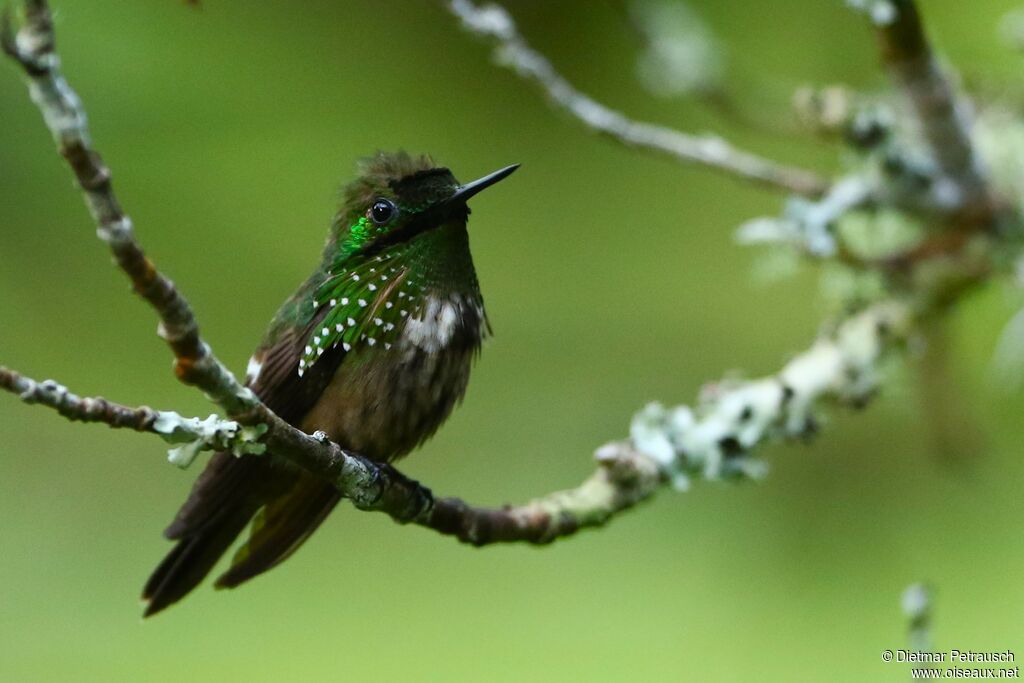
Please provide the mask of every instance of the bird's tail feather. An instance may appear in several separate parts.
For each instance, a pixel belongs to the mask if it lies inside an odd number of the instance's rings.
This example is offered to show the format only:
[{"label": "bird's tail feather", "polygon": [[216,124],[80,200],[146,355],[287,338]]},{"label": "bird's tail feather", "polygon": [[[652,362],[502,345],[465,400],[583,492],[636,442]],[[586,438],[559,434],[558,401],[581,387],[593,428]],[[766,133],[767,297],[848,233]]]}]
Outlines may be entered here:
[{"label": "bird's tail feather", "polygon": [[253,522],[248,541],[235,553],[230,569],[216,580],[216,588],[233,588],[281,563],[297,550],[331,512],[341,497],[337,489],[328,483],[303,472],[288,493],[273,500],[259,512]]},{"label": "bird's tail feather", "polygon": [[144,613],[146,617],[153,615],[178,601],[191,591],[204,578],[241,532],[258,508],[258,501],[251,504],[224,510],[200,528],[182,537],[155,570],[145,585],[142,598],[148,602]]},{"label": "bird's tail feather", "polygon": [[153,615],[181,599],[202,580],[253,518],[249,540],[237,552],[228,571],[217,580],[217,588],[233,587],[270,569],[289,557],[315,530],[342,497],[333,486],[270,456],[247,456],[239,458],[227,453],[216,453],[197,481],[190,496],[164,535],[178,542],[152,574],[143,591],[143,599],[148,601],[144,616]]}]

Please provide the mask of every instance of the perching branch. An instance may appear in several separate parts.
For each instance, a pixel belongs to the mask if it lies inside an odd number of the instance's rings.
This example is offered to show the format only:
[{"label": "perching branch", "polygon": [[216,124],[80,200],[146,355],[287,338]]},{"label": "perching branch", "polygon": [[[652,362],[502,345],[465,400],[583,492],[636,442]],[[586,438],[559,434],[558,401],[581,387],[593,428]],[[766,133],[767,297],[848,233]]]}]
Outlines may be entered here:
[{"label": "perching branch", "polygon": [[[759,476],[764,464],[750,456],[755,447],[774,439],[808,439],[816,433],[815,413],[825,402],[860,407],[877,391],[881,364],[887,353],[902,346],[913,328],[913,307],[901,301],[879,303],[845,320],[772,376],[746,382],[726,381],[710,386],[696,409],[682,406],[668,410],[654,403],[634,418],[630,441],[607,444],[594,453],[599,469],[576,488],[555,492],[521,505],[493,509],[473,507],[456,498],[435,499],[430,490],[389,467],[345,451],[321,434],[309,436],[276,419],[261,441],[256,435],[239,440],[228,422],[224,435],[203,442],[202,449],[262,446],[333,482],[360,509],[385,512],[397,521],[426,527],[475,545],[509,542],[547,543],[581,529],[602,526],[615,515],[652,496],[668,482],[685,489],[693,476],[709,479]],[[44,403],[69,417],[156,433],[168,439],[168,430],[155,428],[162,419],[178,428],[176,441],[189,437],[188,426],[202,424],[164,411],[121,406],[98,399],[81,399],[54,382],[37,384],[6,369],[0,369],[0,387],[21,395],[26,401]],[[100,410],[88,406],[103,405],[108,409]]]},{"label": "perching branch", "polygon": [[[111,188],[110,173],[90,144],[83,105],[60,73],[49,12],[43,0],[27,2],[25,21],[15,36],[6,13],[0,35],[4,50],[20,64],[28,78],[31,95],[81,187],[101,238],[109,244],[116,261],[160,319],[159,333],[172,348],[178,378],[203,390],[226,414],[227,420],[184,419],[171,412],[122,406],[99,399],[77,397],[54,382],[36,383],[9,370],[0,369],[0,387],[77,419],[102,423],[186,439],[191,454],[206,448],[226,448],[250,453],[262,447],[331,482],[360,509],[385,512],[397,521],[420,525],[477,545],[514,541],[545,543],[587,527],[597,527],[671,483],[682,488],[695,476],[710,479],[758,475],[764,465],[751,457],[755,448],[769,440],[810,437],[817,430],[815,416],[824,403],[863,406],[879,387],[884,359],[914,334],[919,319],[934,312],[930,291],[892,296],[846,314],[775,375],[755,381],[724,381],[708,387],[696,408],[649,406],[634,419],[629,440],[607,445],[597,450],[598,470],[576,488],[549,494],[518,507],[476,508],[454,498],[435,499],[430,490],[392,468],[347,451],[320,432],[310,436],[284,422],[236,379],[203,341],[189,303],[144,254]],[[480,9],[467,0],[452,0],[451,9],[471,30],[497,40],[502,54],[524,75],[537,81],[559,103],[591,126],[628,143],[660,151],[801,194],[819,195],[827,186],[814,176],[734,150],[721,140],[693,138],[667,129],[633,122],[576,91],[544,59],[525,44],[505,11],[495,7]],[[863,196],[842,186],[822,201],[836,214],[862,203]],[[943,284],[946,303],[958,291]]]},{"label": "perching branch", "polygon": [[666,155],[683,162],[700,164],[730,175],[801,195],[818,196],[828,188],[829,182],[809,171],[782,165],[776,162],[736,148],[719,136],[693,136],[670,128],[632,120],[623,114],[600,103],[579,91],[554,69],[548,59],[528,45],[518,30],[510,14],[498,4],[478,6],[470,0],[450,0],[447,7],[459,19],[467,30],[495,42],[495,60],[541,87],[553,103],[579,120],[589,128],[629,146],[638,147]]},{"label": "perching branch", "polygon": [[[198,387],[232,419],[261,433],[257,444],[334,483],[359,508],[385,512],[401,522],[415,522],[472,543],[521,540],[542,542],[603,521],[648,495],[661,474],[648,457],[626,451],[603,457],[601,470],[578,489],[545,497],[519,508],[493,510],[474,508],[456,499],[434,500],[430,491],[391,468],[346,451],[320,434],[308,435],[289,425],[267,408],[219,361],[201,337],[191,307],[172,282],[155,268],[136,240],[131,222],[114,195],[110,172],[91,145],[83,105],[61,74],[50,13],[44,0],[34,0],[26,5],[25,21],[15,36],[8,11],[3,14],[0,38],[4,51],[20,64],[28,78],[31,95],[76,178],[95,221],[99,237],[108,243],[119,267],[129,276],[137,293],[150,304],[160,318],[159,332],[175,354],[175,374],[184,382]],[[39,384],[5,369],[3,388],[58,409],[70,416],[155,432],[160,416],[171,415],[76,397],[54,382]],[[192,454],[203,448],[228,446],[227,421],[221,422],[216,436],[204,436],[198,426],[191,433],[180,423],[178,435],[193,435]]]}]

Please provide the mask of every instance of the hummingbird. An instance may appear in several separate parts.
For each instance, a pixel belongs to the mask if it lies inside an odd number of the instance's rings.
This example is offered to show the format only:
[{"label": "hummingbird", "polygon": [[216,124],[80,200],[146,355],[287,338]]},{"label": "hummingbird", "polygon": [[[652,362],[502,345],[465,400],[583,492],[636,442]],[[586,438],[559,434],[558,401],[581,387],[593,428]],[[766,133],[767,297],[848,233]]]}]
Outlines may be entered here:
[{"label": "hummingbird", "polygon": [[[429,156],[380,152],[360,164],[358,177],[345,188],[318,268],[280,308],[247,366],[246,385],[278,416],[307,433],[322,431],[341,446],[384,464],[404,456],[433,435],[464,396],[473,362],[490,328],[469,247],[467,199],[511,174],[519,165],[508,166],[468,184],[460,184],[449,169],[437,166]],[[164,535],[176,543],[143,587],[146,617],[182,599],[202,581],[248,525],[248,538],[235,553],[229,568],[215,581],[216,588],[232,588],[280,564],[300,547],[332,511],[342,496],[335,487],[273,453],[237,457],[226,451],[214,454]]]}]

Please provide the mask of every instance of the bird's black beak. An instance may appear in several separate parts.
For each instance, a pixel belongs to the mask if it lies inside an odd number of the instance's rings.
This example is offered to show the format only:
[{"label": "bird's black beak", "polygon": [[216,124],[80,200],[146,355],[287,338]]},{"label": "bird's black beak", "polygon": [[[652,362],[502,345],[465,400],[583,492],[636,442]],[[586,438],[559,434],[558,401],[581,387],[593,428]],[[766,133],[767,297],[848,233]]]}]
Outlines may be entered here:
[{"label": "bird's black beak", "polygon": [[519,166],[519,164],[513,164],[489,174],[472,182],[460,186],[455,192],[447,201],[448,204],[457,203],[464,203],[484,189],[496,183],[512,174]]}]

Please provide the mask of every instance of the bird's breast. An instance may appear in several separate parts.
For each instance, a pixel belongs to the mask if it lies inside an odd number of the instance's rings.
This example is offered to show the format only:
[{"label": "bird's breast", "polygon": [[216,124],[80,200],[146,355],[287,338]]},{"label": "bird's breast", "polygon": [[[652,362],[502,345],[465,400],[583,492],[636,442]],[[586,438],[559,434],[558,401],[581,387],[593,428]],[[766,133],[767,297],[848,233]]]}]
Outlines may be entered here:
[{"label": "bird's breast", "polygon": [[307,432],[322,430],[338,443],[378,461],[390,461],[402,456],[433,434],[446,419],[465,393],[472,364],[485,332],[485,320],[482,305],[459,297],[428,297],[417,316],[408,319],[398,342],[386,350],[383,346],[359,347],[346,356],[301,426]]}]

